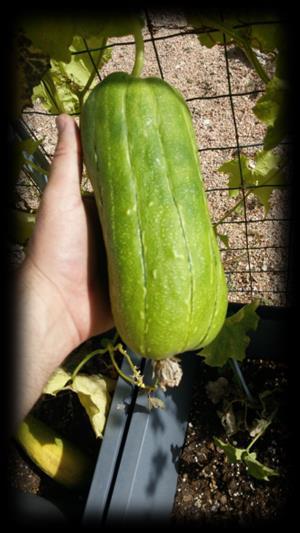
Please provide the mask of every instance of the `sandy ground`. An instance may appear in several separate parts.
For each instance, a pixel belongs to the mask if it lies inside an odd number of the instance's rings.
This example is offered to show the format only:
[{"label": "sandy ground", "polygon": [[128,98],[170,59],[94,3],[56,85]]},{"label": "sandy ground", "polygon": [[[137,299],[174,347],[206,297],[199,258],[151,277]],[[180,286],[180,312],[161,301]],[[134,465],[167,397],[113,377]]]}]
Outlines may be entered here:
[{"label": "sandy ground", "polygon": [[[229,197],[227,189],[227,176],[217,171],[220,165],[236,155],[236,139],[231,102],[228,95],[229,89],[224,50],[224,46],[216,46],[211,49],[201,46],[196,36],[189,34],[178,36],[173,35],[186,29],[184,20],[180,15],[170,20],[167,14],[154,15],[150,13],[155,41],[155,48],[148,29],[144,29],[145,55],[144,76],[160,76],[157,54],[164,79],[180,90],[186,99],[192,114],[201,162],[201,166],[211,214],[213,221],[218,221],[237,200]],[[219,226],[219,232],[229,237],[228,250],[221,242],[222,258],[227,276],[230,301],[248,302],[257,295],[266,304],[286,305],[288,226],[288,212],[287,191],[283,189],[272,193],[271,208],[266,218],[264,211],[253,195],[249,195],[240,211],[227,218],[225,223]],[[263,90],[263,84],[240,51],[232,46],[228,46],[228,55],[232,100],[240,146],[256,143],[262,143],[266,128],[256,118],[251,110],[262,93],[242,95],[238,94]],[[114,70],[131,71],[134,59],[134,47],[131,36],[126,38],[110,39],[110,43],[123,43],[112,48],[112,58],[101,72],[102,78]],[[23,117],[39,138],[44,138],[43,145],[49,156],[53,154],[56,142],[55,117],[48,117],[36,114],[27,114]],[[39,199],[37,194],[25,187],[27,202],[35,209],[38,205]],[[266,56],[260,56],[265,68],[271,72],[273,67]],[[252,156],[257,148],[244,148],[240,151],[247,156]],[[36,110],[42,109],[37,105]]]}]

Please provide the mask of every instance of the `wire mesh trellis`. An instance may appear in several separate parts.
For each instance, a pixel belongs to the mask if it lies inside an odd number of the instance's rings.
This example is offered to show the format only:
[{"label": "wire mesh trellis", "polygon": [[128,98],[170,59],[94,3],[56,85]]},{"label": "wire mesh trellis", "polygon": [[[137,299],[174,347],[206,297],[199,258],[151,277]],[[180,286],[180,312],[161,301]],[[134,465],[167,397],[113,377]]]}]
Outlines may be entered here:
[{"label": "wire mesh trellis", "polygon": [[[229,238],[229,246],[224,246],[220,241],[220,248],[227,278],[230,301],[246,303],[258,296],[264,304],[286,306],[291,303],[291,272],[292,220],[286,196],[290,187],[289,181],[276,187],[275,209],[271,209],[267,216],[258,208],[251,208],[251,196],[246,195],[247,191],[259,187],[272,187],[272,184],[260,185],[245,185],[241,160],[241,154],[252,154],[251,150],[263,148],[263,133],[259,130],[259,137],[251,143],[241,127],[241,120],[238,115],[240,102],[243,98],[254,99],[264,94],[265,88],[257,85],[250,90],[238,90],[233,86],[238,84],[232,74],[232,48],[223,34],[223,45],[218,45],[218,50],[222,50],[223,60],[222,68],[218,63],[215,79],[222,78],[225,89],[218,94],[216,87],[207,81],[206,91],[199,95],[184,94],[187,104],[190,108],[195,126],[202,171],[210,156],[212,162],[214,180],[207,179],[204,171],[204,182],[213,220],[218,223],[218,230]],[[172,83],[180,89],[180,76],[174,81],[170,79],[170,69],[175,60],[167,44],[181,39],[181,49],[189,48],[191,38],[196,40],[199,32],[186,28],[173,32],[171,24],[156,26],[151,16],[147,11],[144,41],[148,47],[145,52],[146,58],[148,52],[152,54],[153,59],[149,75],[157,75]],[[229,159],[234,155],[238,158],[241,187],[229,187],[225,176],[221,177],[217,170],[221,163]],[[205,103],[214,106],[219,106],[219,114],[210,126],[210,132],[216,126],[217,131],[206,145],[206,135],[198,131],[202,129],[206,133],[201,116],[201,105]],[[214,206],[225,205],[231,207],[229,191],[235,191],[241,193],[241,209],[230,217],[215,219]],[[130,50],[132,58],[135,44],[131,37],[120,39],[115,39],[106,44],[105,48]],[[23,116],[32,136],[36,136],[32,118],[41,115],[54,118],[56,114],[36,110],[25,110]],[[121,53],[117,63],[108,63],[97,76],[100,81],[112,69],[124,70]],[[231,121],[231,129],[223,144],[215,141],[223,140],[218,128],[223,123],[222,113],[227,113],[226,118],[227,122]],[[86,43],[81,51],[72,52],[75,55],[88,54],[93,63],[92,53],[102,48],[89,48]],[[262,21],[257,20],[247,24],[281,24],[279,20]],[[207,64],[196,64],[197,68],[207,70]],[[51,160],[52,151],[44,150],[46,157]],[[281,148],[287,149],[290,144],[286,141],[281,143]],[[192,46],[192,54],[201,47],[197,40],[198,49]],[[188,62],[189,53],[180,60]],[[210,107],[215,112],[216,107]]]}]

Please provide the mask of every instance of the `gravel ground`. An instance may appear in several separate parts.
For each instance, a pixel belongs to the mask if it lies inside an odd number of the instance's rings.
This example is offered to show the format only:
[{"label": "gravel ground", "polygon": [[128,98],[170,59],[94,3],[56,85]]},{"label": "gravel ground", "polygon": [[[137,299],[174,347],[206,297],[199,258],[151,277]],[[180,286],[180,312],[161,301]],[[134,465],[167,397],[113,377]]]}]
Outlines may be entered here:
[{"label": "gravel ground", "polygon": [[[145,63],[143,76],[161,76],[156,56],[157,53],[164,78],[182,92],[192,113],[210,211],[214,222],[218,221],[235,203],[236,199],[230,198],[226,190],[214,190],[227,187],[227,176],[217,171],[221,164],[236,156],[236,138],[232,108],[233,104],[240,146],[262,142],[265,132],[265,126],[258,121],[251,110],[260,96],[260,92],[239,96],[235,94],[263,90],[263,84],[240,51],[233,46],[228,46],[228,54],[231,89],[233,94],[232,103],[227,95],[229,91],[224,46],[216,46],[211,49],[201,46],[196,36],[189,34],[178,36],[172,35],[186,29],[184,19],[181,15],[170,17],[170,13],[154,13],[149,12],[153,33],[156,40],[154,46],[148,29],[144,29],[145,49]],[[287,267],[288,226],[288,202],[286,190],[278,190],[272,193],[271,207],[266,219],[263,209],[252,194],[248,196],[242,209],[232,214],[217,230],[229,238],[229,249],[220,243],[224,265],[227,275],[231,301],[247,302],[257,295],[267,304],[286,305],[286,288],[287,276],[285,271]],[[102,78],[114,70],[131,71],[134,59],[134,46],[130,37],[111,39],[110,43],[124,43],[112,48],[112,58],[101,71]],[[55,118],[33,114],[27,115],[23,116],[39,138],[44,138],[43,144],[50,158],[54,151],[56,140]],[[35,210],[38,206],[38,194],[27,193],[25,188],[25,194],[29,195],[28,203]],[[261,55],[260,59],[267,71],[272,72],[273,66],[266,56]],[[242,153],[249,157],[255,153],[253,148],[242,148]],[[189,100],[200,96],[206,98],[201,100]],[[235,250],[248,246],[250,250]],[[249,269],[253,271],[251,285]],[[37,104],[35,110],[43,110]],[[256,247],[267,247],[258,251]]]}]

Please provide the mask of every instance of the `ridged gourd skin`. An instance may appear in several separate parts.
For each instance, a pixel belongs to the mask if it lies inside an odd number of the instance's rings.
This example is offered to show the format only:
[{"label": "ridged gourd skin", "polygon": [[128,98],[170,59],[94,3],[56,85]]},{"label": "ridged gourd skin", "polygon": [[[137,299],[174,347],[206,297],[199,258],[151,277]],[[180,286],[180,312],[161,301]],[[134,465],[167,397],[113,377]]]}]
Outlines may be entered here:
[{"label": "ridged gourd skin", "polygon": [[227,288],[219,250],[210,218],[199,162],[191,115],[183,98],[178,91],[160,78],[136,78],[122,71],[110,75],[93,89],[83,107],[80,124],[84,159],[94,190],[107,253],[110,298],[115,325],[123,341],[139,355],[154,359],[163,359],[207,345],[213,340],[223,325],[227,308]]}]

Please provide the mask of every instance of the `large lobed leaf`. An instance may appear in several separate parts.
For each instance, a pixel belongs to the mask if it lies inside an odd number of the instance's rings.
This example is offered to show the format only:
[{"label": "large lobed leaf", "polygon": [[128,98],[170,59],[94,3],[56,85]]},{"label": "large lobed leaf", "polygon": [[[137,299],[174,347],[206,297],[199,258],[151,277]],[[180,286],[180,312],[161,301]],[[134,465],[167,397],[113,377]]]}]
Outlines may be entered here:
[{"label": "large lobed leaf", "polygon": [[[42,80],[40,84],[35,87],[33,93],[33,101],[39,99],[46,110],[51,113],[57,113],[63,110],[68,113],[80,113],[80,94],[89,79],[91,73],[95,72],[95,63],[99,70],[111,57],[111,51],[108,49],[103,52],[99,65],[97,59],[100,51],[82,54],[73,54],[70,61],[67,63],[61,61],[51,60],[51,68],[47,77]],[[89,49],[97,48],[100,42],[98,37],[93,37],[86,40],[86,44],[81,37],[75,36],[70,47],[71,52],[76,52],[85,50],[87,45]],[[51,86],[52,83],[56,90],[51,90]]]},{"label": "large lobed leaf", "polygon": [[217,367],[222,367],[231,358],[241,361],[246,357],[246,350],[249,344],[250,339],[247,333],[256,329],[259,319],[256,310],[259,304],[258,300],[254,300],[253,302],[242,307],[238,312],[227,318],[221,330],[214,341],[200,351],[198,354],[205,358],[205,363],[210,366]]},{"label": "large lobed leaf", "polygon": [[90,420],[92,426],[95,433],[96,437],[103,437],[103,433],[109,408],[111,401],[111,394],[115,385],[115,381],[100,374],[89,375],[81,373],[76,375],[71,382],[71,373],[60,366],[53,374],[46,385],[43,391],[46,394],[55,395],[62,390],[69,389],[76,393]]},{"label": "large lobed leaf", "polygon": [[228,186],[235,189],[229,190],[229,195],[233,197],[237,196],[241,187],[251,187],[251,191],[263,206],[267,215],[270,208],[270,198],[273,190],[284,184],[286,182],[284,173],[282,169],[282,162],[280,156],[271,151],[265,151],[263,150],[256,153],[255,158],[252,160],[243,155],[240,156],[240,161],[235,159],[225,162],[218,170],[221,172],[228,174]]},{"label": "large lobed leaf", "polygon": [[253,111],[258,118],[268,126],[267,132],[264,141],[264,149],[269,150],[278,145],[289,133],[289,122],[288,118],[287,107],[290,97],[290,90],[287,81],[274,76],[267,86],[265,94],[259,99],[253,109]]},{"label": "large lobed leaf", "polygon": [[[77,97],[78,91],[82,86],[85,75],[83,65],[90,71],[90,66],[82,55],[75,58],[72,54],[72,44],[74,37],[90,40],[90,46],[97,48],[103,38],[118,37],[133,34],[144,25],[144,18],[137,14],[132,14],[124,11],[124,14],[103,15],[98,18],[87,18],[44,16],[24,18],[20,21],[20,28],[15,36],[14,51],[14,70],[15,74],[14,85],[16,89],[14,116],[19,116],[26,106],[32,106],[32,94],[33,88],[39,85],[46,72],[51,68],[52,73],[58,78],[61,92],[64,84],[65,92],[62,99],[66,106],[58,109],[53,102],[50,105],[49,94],[45,95],[40,86],[35,92],[35,97],[40,96],[47,110],[55,113],[63,111],[72,112],[78,107]],[[109,60],[109,53],[105,52],[105,60]],[[85,46],[81,44],[79,49],[84,50]],[[57,73],[61,68],[61,74]],[[70,68],[66,66],[71,63]]]},{"label": "large lobed leaf", "polygon": [[244,462],[250,475],[255,478],[259,480],[269,481],[270,477],[277,476],[280,474],[277,471],[271,468],[257,460],[257,454],[246,449],[236,447],[228,443],[223,442],[220,438],[214,437],[214,441],[217,446],[224,451],[226,455],[231,463],[236,463],[240,461]]}]

